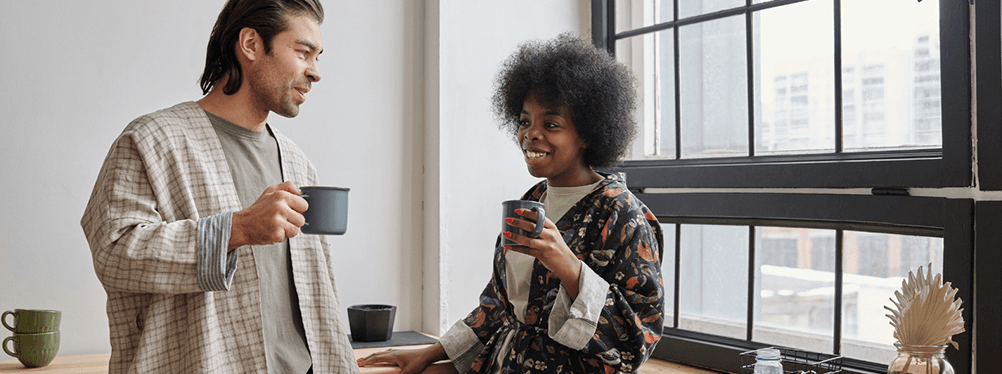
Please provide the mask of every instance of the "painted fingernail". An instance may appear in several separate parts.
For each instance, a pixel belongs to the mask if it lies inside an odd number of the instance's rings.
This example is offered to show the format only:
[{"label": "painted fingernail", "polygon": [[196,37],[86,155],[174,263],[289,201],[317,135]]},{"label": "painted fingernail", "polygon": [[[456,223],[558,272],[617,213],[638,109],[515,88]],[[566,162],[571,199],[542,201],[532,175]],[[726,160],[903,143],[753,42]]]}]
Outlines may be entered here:
[{"label": "painted fingernail", "polygon": [[516,209],[513,211],[517,214],[521,214],[525,211],[523,209],[519,208],[517,209]]},{"label": "painted fingernail", "polygon": [[503,232],[502,235],[506,238],[511,238],[512,234],[509,232]]},{"label": "painted fingernail", "polygon": [[513,218],[509,217],[510,218],[505,218],[505,222],[510,223],[508,224],[513,223]]}]

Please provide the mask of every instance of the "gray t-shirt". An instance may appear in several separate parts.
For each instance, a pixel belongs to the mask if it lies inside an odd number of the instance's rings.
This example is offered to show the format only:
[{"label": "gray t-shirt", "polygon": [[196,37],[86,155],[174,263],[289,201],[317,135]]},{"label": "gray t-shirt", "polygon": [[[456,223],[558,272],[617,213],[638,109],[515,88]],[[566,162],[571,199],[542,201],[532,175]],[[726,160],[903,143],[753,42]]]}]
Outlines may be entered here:
[{"label": "gray t-shirt", "polygon": [[[312,364],[304,329],[296,290],[294,285],[288,240],[270,245],[252,246],[260,284],[260,288],[266,357],[269,373],[307,373]],[[241,204],[244,209],[252,205],[268,187],[283,182],[278,144],[270,129],[255,131],[242,127],[210,113],[206,112],[223,148]]]}]

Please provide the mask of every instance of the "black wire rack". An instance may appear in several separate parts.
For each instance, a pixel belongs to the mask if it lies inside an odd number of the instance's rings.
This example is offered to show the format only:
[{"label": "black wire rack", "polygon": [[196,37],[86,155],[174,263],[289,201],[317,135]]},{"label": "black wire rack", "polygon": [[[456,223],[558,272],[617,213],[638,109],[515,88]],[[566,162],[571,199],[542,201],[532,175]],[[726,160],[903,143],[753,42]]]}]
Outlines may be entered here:
[{"label": "black wire rack", "polygon": [[[769,347],[780,351],[784,374],[828,374],[841,373],[843,360],[842,356],[809,352],[783,347]],[[757,350],[753,350],[740,353],[739,357],[741,361],[741,374],[753,374],[756,362]]]}]

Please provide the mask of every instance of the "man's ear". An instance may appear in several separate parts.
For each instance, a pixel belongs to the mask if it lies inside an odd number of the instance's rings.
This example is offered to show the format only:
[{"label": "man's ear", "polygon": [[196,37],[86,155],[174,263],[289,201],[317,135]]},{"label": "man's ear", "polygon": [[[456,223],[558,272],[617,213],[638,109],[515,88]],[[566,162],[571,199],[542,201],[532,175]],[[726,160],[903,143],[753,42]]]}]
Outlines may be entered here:
[{"label": "man's ear", "polygon": [[255,29],[246,27],[240,31],[235,48],[238,56],[242,56],[246,59],[250,61],[256,60],[258,53],[263,51],[263,46],[261,38]]}]

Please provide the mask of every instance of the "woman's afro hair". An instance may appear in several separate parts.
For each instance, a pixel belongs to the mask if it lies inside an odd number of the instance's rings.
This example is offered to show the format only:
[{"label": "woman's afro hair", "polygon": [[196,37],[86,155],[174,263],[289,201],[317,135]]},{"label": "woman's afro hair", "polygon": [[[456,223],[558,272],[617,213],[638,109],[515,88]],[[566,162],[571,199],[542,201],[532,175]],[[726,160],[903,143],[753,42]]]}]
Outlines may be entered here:
[{"label": "woman's afro hair", "polygon": [[517,51],[504,61],[495,79],[495,90],[492,99],[492,108],[501,128],[509,133],[516,140],[523,103],[531,93],[542,106],[550,108],[567,108],[577,132],[587,145],[584,155],[584,163],[593,168],[605,168],[617,165],[627,153],[629,145],[636,133],[634,115],[636,95],[634,78],[630,71],[607,53],[596,48],[587,40],[564,33],[554,39],[546,41],[531,41],[520,44]]}]

